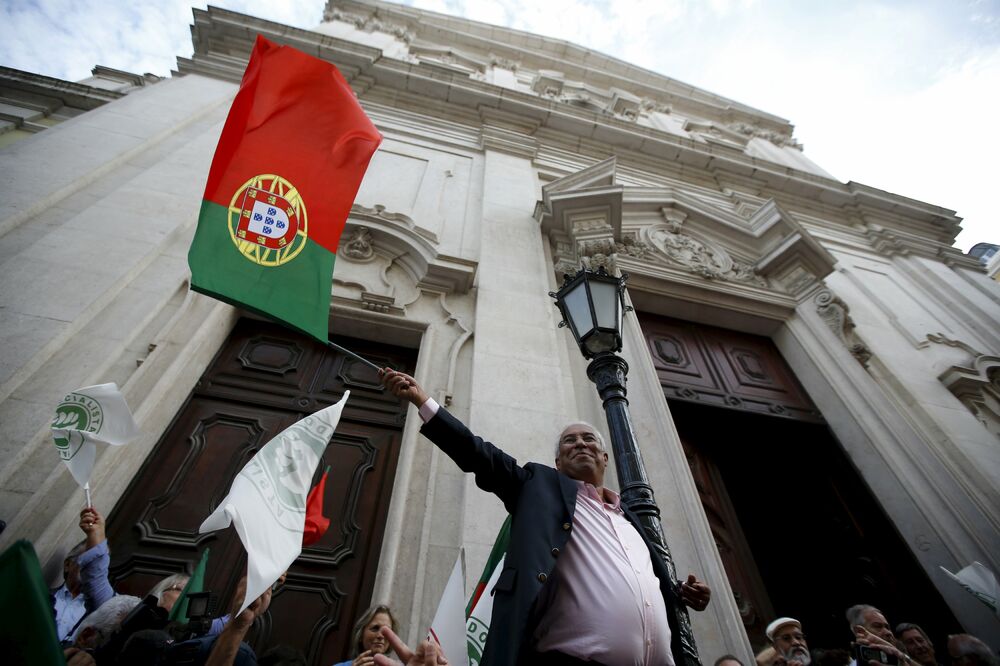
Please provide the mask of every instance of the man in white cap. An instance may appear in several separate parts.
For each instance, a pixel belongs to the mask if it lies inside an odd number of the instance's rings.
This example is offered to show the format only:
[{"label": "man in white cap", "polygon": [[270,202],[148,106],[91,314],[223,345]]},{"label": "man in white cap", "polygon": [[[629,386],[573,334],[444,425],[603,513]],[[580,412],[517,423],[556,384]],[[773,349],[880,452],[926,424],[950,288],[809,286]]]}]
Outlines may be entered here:
[{"label": "man in white cap", "polygon": [[790,617],[782,617],[773,621],[766,627],[765,632],[768,639],[772,644],[778,655],[789,666],[809,666],[811,658],[805,638],[799,621]]}]

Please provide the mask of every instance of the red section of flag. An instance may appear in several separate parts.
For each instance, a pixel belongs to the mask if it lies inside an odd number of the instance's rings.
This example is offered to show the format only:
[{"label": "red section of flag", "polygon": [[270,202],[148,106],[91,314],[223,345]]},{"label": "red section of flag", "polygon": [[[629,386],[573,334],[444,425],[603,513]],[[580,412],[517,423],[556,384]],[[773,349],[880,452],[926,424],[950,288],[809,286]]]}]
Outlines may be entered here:
[{"label": "red section of flag", "polygon": [[205,191],[205,199],[228,208],[233,197],[249,179],[266,174],[276,174],[292,183],[307,206],[309,219],[308,238],[335,253],[340,236],[369,161],[382,138],[362,109],[350,87],[334,65],[287,46],[280,46],[258,35],[239,90],[234,100],[213,160]]},{"label": "red section of flag", "polygon": [[468,609],[474,609],[480,598],[484,592],[486,587],[487,582],[480,581],[476,586],[474,590],[473,594],[468,605]]},{"label": "red section of flag", "polygon": [[302,541],[303,547],[309,546],[319,541],[329,527],[331,521],[323,515],[323,501],[328,471],[325,471],[319,482],[310,492],[307,499],[306,516]]}]

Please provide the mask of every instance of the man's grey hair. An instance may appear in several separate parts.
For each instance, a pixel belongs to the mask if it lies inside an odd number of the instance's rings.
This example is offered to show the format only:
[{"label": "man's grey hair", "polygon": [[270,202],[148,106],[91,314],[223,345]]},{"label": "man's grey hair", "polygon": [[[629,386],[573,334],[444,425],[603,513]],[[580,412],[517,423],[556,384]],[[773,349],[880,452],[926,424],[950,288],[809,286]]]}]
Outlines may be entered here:
[{"label": "man's grey hair", "polygon": [[554,454],[557,459],[560,451],[562,434],[569,428],[575,426],[586,426],[594,432],[598,440],[601,451],[606,453],[607,451],[606,445],[601,431],[590,423],[583,421],[577,421],[566,424],[560,431],[555,446]]},{"label": "man's grey hair", "polygon": [[120,626],[122,621],[141,601],[138,597],[126,595],[117,595],[108,600],[81,622],[73,636],[74,640],[88,628],[93,628],[96,632],[95,643],[94,647],[100,647],[106,643]]},{"label": "man's grey hair", "polygon": [[865,625],[864,615],[869,611],[881,612],[874,606],[863,604],[858,604],[847,609],[846,614],[846,618],[851,628],[857,625]]},{"label": "man's grey hair", "polygon": [[931,642],[927,634],[920,626],[913,623],[905,623],[905,622],[897,625],[894,632],[896,637],[901,637],[901,634],[908,631],[915,630],[921,634],[927,642]]},{"label": "man's grey hair", "polygon": [[969,634],[958,634],[948,636],[948,647],[950,653],[957,651],[957,655],[952,654],[953,660],[957,657],[966,659],[977,666],[996,666],[1000,664],[1000,660],[988,645],[976,637]]},{"label": "man's grey hair", "polygon": [[155,596],[158,600],[162,598],[163,592],[175,585],[185,586],[189,580],[190,576],[186,574],[175,574],[165,578],[155,585],[147,594],[147,596],[151,595]]}]

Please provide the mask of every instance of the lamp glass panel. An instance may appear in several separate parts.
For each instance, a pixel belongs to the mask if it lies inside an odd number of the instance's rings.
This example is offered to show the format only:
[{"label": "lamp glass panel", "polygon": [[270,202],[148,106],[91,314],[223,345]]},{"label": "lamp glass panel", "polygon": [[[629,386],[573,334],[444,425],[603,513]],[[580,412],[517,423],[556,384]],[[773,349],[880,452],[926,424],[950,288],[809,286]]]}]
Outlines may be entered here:
[{"label": "lamp glass panel", "polygon": [[608,282],[593,280],[590,284],[592,297],[594,302],[594,309],[597,319],[597,326],[603,329],[617,329],[619,324],[618,313],[618,282]]},{"label": "lamp glass panel", "polygon": [[602,352],[615,352],[621,348],[617,345],[617,339],[614,333],[601,331],[595,333],[587,339],[584,345],[591,355],[595,355]]},{"label": "lamp glass panel", "polygon": [[563,295],[566,316],[578,339],[586,336],[594,327],[586,291],[586,282],[582,280]]}]

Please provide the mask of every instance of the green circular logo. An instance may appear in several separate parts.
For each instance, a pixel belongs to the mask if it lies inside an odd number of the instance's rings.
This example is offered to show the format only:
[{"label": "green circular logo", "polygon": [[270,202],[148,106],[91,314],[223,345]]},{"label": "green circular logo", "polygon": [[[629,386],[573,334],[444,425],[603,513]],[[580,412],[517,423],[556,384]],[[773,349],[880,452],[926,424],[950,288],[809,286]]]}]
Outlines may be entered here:
[{"label": "green circular logo", "polygon": [[61,457],[65,460],[71,459],[77,452],[82,444],[84,439],[80,432],[99,433],[103,425],[104,416],[101,404],[89,396],[77,393],[69,393],[56,408],[56,415],[51,425],[52,429],[63,431],[54,436],[54,441]]}]

